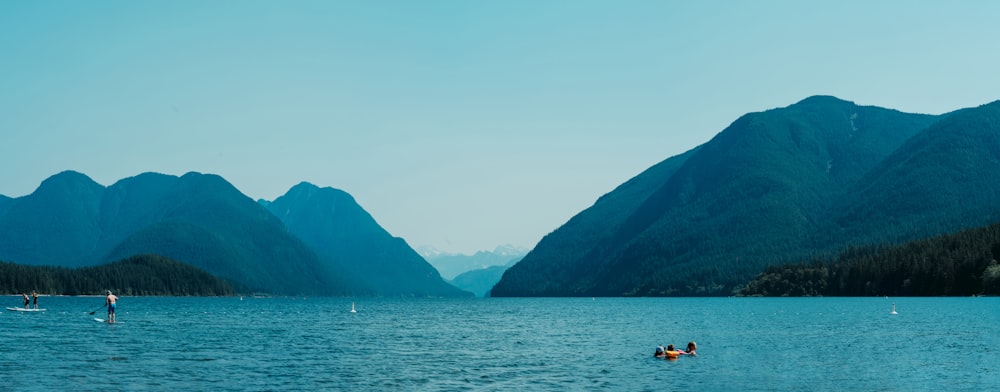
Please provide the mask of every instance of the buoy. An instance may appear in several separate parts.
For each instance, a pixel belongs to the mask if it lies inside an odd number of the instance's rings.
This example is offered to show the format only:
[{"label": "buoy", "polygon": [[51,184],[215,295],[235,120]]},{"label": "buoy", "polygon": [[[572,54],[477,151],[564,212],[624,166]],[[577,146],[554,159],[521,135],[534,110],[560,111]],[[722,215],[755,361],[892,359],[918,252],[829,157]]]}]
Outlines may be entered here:
[{"label": "buoy", "polygon": [[355,303],[353,301],[352,303],[352,307],[350,311],[352,313],[356,313],[355,307]]},{"label": "buoy", "polygon": [[895,309],[895,305],[896,304],[892,303],[892,309],[890,313],[890,314],[894,315],[898,314]]}]

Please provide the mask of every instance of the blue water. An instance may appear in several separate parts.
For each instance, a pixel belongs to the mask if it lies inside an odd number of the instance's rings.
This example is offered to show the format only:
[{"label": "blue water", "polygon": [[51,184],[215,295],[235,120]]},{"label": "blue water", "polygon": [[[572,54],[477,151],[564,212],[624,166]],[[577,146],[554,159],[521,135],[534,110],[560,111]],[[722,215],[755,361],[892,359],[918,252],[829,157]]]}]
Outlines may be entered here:
[{"label": "blue water", "polygon": [[[911,391],[915,390],[1000,391],[1000,298],[646,298],[496,299],[168,298],[122,297],[116,326],[92,321],[105,314],[87,315],[104,301],[99,297],[41,297],[45,313],[0,312],[0,390],[429,390],[626,390],[770,391],[775,390],[843,391]],[[699,356],[667,361],[652,357],[656,344],[683,344],[697,340]],[[9,306],[20,306],[20,297],[0,297]],[[888,314],[894,301],[898,315]],[[348,312],[354,300],[358,313]]]}]

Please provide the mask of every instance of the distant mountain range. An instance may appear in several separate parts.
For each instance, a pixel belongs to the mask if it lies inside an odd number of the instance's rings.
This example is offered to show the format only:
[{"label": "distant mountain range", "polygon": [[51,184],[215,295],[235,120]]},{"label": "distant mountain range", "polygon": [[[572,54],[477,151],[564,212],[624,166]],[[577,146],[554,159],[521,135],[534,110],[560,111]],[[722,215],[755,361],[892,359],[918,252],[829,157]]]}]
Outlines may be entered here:
[{"label": "distant mountain range", "polygon": [[442,276],[454,286],[473,293],[479,297],[485,297],[507,269],[522,259],[529,250],[508,245],[497,246],[493,251],[479,251],[472,255],[446,253],[430,247],[422,247],[417,249],[427,261],[440,271]]},{"label": "distant mountain range", "polygon": [[509,245],[502,245],[497,247],[492,251],[478,251],[472,255],[468,255],[442,252],[432,247],[420,247],[416,250],[432,265],[438,270],[443,278],[452,279],[465,272],[485,269],[492,266],[502,266],[511,264],[523,258],[529,250]]},{"label": "distant mountain range", "polygon": [[0,260],[22,264],[76,267],[102,264],[140,254],[156,254],[192,265],[242,287],[273,294],[316,295],[472,296],[445,283],[433,269],[400,239],[394,238],[382,229],[345,193],[329,188],[320,189],[308,184],[300,184],[273,203],[256,202],[241,193],[219,176],[191,172],[180,177],[151,173],[146,173],[119,181],[109,187],[101,186],[81,173],[66,171],[46,179],[33,194],[18,198],[0,198]]},{"label": "distant mountain range", "polygon": [[858,105],[832,97],[816,95],[788,107],[744,115],[704,145],[662,161],[613,190],[540,241],[522,261],[508,269],[492,291],[492,296],[636,296],[729,295],[770,265],[836,253],[850,246],[880,243],[895,243],[988,224],[1000,219],[1000,101],[941,115],[910,114],[883,108]]},{"label": "distant mountain range", "polygon": [[470,270],[462,273],[448,281],[454,286],[466,291],[472,292],[478,297],[489,297],[490,291],[501,278],[504,272],[509,268],[522,259],[516,258],[503,265],[492,265],[482,268]]}]

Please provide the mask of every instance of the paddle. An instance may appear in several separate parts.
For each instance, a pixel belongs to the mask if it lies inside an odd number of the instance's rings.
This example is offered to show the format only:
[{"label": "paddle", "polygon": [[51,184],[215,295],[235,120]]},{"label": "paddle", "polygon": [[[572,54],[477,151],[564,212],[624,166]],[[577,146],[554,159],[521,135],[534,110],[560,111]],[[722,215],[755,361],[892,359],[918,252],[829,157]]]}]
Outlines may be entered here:
[{"label": "paddle", "polygon": [[99,310],[100,310],[106,306],[104,305],[102,305],[102,306],[98,308],[93,311],[89,312],[89,315],[93,315]]}]

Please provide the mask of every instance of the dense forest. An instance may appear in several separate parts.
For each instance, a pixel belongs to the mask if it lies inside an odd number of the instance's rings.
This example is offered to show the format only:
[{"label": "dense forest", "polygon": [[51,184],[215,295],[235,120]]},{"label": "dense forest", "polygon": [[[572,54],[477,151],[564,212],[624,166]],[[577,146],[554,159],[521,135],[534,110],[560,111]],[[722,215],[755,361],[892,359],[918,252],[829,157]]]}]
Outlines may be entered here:
[{"label": "dense forest", "polygon": [[232,296],[235,291],[231,284],[192,266],[165,257],[154,255],[138,255],[116,262],[99,266],[73,269],[60,267],[22,265],[4,262],[0,262],[0,294],[12,294],[29,293],[34,290],[40,294],[51,295],[101,295],[108,289],[119,295],[134,296],[166,295],[173,296]]},{"label": "dense forest", "polygon": [[810,262],[770,267],[740,291],[740,295],[753,296],[949,296],[1000,295],[1000,227],[1000,223],[985,227],[914,241],[900,245],[848,249],[832,260],[816,259]]}]

